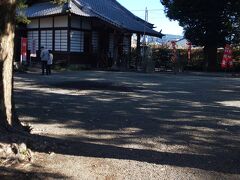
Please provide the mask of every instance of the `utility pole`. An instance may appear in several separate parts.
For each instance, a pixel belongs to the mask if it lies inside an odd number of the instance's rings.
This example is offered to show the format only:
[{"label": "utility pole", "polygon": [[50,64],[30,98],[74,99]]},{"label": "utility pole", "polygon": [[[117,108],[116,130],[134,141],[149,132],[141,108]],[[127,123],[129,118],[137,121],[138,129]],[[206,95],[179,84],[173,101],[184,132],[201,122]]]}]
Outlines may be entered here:
[{"label": "utility pole", "polygon": [[146,6],[145,11],[145,18],[144,31],[144,40],[143,41],[145,46],[146,44],[146,28],[148,20],[148,10]]},{"label": "utility pole", "polygon": [[148,19],[148,10],[146,6],[145,11],[145,17],[144,30],[143,45],[143,61],[142,61],[143,63],[144,71],[147,71],[148,62],[147,61],[147,56],[146,58],[147,54],[147,41],[146,30]]}]

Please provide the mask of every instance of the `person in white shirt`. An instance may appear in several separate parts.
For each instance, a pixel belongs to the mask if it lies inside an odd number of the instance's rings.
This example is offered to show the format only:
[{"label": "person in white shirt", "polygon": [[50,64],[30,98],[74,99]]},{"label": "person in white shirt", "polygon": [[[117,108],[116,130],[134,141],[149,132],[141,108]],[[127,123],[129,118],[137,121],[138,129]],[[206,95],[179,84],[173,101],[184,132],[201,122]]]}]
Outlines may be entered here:
[{"label": "person in white shirt", "polygon": [[49,51],[43,47],[41,47],[41,52],[40,56],[42,65],[42,75],[46,74],[45,73],[45,68],[47,72],[47,63],[49,56]]},{"label": "person in white shirt", "polygon": [[51,75],[51,67],[53,63],[53,55],[49,50],[49,55],[47,63],[47,75]]}]

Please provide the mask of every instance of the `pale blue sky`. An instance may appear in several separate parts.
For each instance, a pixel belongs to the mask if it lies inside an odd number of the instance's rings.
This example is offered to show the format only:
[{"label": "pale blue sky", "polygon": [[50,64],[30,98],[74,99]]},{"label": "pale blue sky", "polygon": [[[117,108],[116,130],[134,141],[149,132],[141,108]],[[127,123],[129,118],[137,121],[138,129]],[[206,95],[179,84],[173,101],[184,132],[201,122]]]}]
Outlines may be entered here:
[{"label": "pale blue sky", "polygon": [[129,10],[136,15],[142,18],[143,20],[145,17],[145,11],[144,11],[146,7],[148,8],[149,12],[148,16],[148,20],[149,22],[154,24],[157,28],[154,30],[160,31],[162,28],[162,33],[165,34],[183,35],[183,31],[182,27],[180,27],[176,21],[171,21],[165,16],[164,12],[164,8],[160,2],[160,0],[116,0]]}]

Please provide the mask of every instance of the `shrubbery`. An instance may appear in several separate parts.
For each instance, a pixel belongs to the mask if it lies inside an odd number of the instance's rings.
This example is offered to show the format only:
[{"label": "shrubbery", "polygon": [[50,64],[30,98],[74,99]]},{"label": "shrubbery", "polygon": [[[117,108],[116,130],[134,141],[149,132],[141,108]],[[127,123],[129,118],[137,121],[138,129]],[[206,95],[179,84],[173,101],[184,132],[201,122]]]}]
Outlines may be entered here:
[{"label": "shrubbery", "polygon": [[[184,67],[184,69],[191,70],[200,71],[204,71],[206,66],[204,58],[204,53],[203,48],[193,48],[192,51],[191,56],[191,60],[189,61],[188,62],[187,49],[178,49],[178,61],[180,65]],[[152,49],[152,58],[155,63],[156,68],[158,68],[165,67],[166,69],[171,68],[172,64],[171,62],[172,50],[169,46],[165,45],[163,46],[153,46]],[[234,66],[235,71],[240,71],[240,49],[235,48],[233,52]],[[220,49],[218,50],[217,59],[217,68],[220,72],[221,70],[221,63],[224,51],[224,49]]]}]

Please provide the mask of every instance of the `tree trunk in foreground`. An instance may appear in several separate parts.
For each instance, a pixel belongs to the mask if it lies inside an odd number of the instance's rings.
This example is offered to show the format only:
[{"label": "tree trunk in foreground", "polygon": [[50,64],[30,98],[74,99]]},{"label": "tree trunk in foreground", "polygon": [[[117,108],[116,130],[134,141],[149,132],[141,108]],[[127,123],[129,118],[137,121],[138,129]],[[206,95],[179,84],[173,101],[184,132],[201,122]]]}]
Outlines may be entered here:
[{"label": "tree trunk in foreground", "polygon": [[15,15],[15,5],[16,1],[14,0],[1,0],[0,3],[0,127],[8,128],[12,128],[19,127],[20,124],[17,118],[18,117],[14,117],[13,90],[13,59],[14,47]]},{"label": "tree trunk in foreground", "polygon": [[[206,67],[208,71],[213,72],[217,70],[217,56],[218,38],[218,32],[217,27],[215,22],[217,21],[217,17],[213,16],[208,21],[208,22],[206,30],[206,40],[204,50],[205,59],[206,63]],[[214,14],[216,14],[215,12]]]},{"label": "tree trunk in foreground", "polygon": [[205,46],[204,49],[204,54],[206,62],[206,67],[207,71],[214,72],[217,70],[217,46],[211,45],[213,46]]}]

